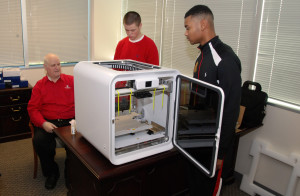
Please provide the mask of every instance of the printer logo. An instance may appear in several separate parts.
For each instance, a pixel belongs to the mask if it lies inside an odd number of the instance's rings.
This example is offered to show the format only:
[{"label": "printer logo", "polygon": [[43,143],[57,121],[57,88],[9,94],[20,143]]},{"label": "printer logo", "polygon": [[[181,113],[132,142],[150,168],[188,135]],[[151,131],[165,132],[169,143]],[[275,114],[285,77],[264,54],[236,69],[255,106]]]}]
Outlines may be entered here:
[{"label": "printer logo", "polygon": [[68,84],[67,86],[66,84],[65,89],[71,89],[71,88]]}]

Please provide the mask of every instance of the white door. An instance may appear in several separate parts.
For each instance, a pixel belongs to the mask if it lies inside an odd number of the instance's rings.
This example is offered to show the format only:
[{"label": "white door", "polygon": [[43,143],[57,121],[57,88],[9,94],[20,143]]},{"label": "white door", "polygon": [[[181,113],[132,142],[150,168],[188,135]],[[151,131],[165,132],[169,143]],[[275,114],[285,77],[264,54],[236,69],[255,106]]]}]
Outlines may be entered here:
[{"label": "white door", "polygon": [[176,97],[174,121],[174,135],[173,140],[174,146],[198,168],[210,177],[214,177],[215,171],[220,135],[224,98],[223,90],[219,87],[209,84],[205,82],[184,76],[180,75],[177,77],[176,88]]}]

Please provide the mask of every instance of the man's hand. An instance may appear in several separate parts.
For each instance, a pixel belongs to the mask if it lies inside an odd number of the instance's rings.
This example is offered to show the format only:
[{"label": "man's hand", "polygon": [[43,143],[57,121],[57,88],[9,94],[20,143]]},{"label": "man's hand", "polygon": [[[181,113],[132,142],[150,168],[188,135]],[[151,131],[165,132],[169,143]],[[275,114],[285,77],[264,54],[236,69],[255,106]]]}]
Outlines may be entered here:
[{"label": "man's hand", "polygon": [[42,126],[45,131],[49,133],[53,133],[53,129],[56,128],[57,128],[53,123],[46,121],[45,121]]},{"label": "man's hand", "polygon": [[216,171],[217,170],[221,169],[223,161],[222,159],[217,159],[216,167]]}]

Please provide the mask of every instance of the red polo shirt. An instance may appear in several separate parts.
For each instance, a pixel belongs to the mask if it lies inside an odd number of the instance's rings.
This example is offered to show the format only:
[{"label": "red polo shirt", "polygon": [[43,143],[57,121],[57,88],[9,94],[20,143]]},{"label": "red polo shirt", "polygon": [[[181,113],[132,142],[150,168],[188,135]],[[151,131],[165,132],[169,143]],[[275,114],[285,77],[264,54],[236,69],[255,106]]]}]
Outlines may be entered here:
[{"label": "red polo shirt", "polygon": [[153,40],[150,38],[144,35],[144,36],[141,40],[134,42],[130,41],[128,37],[126,37],[119,42],[117,46],[115,51],[114,60],[125,59],[129,59],[147,63],[155,65],[159,65],[159,57],[157,48]]},{"label": "red polo shirt", "polygon": [[55,83],[49,80],[47,76],[43,77],[42,79],[38,81],[32,90],[32,95],[27,107],[28,111],[31,121],[35,126],[42,127],[42,124],[46,121],[45,119],[53,120],[54,119],[69,119],[75,117],[74,90],[74,80],[72,75],[61,74],[59,79]]}]

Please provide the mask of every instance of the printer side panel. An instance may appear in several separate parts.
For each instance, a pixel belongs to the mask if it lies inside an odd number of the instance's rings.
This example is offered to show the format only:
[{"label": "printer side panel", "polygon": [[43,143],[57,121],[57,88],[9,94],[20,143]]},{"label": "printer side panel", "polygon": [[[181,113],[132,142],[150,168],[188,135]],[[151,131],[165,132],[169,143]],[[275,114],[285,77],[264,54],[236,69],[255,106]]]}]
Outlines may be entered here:
[{"label": "printer side panel", "polygon": [[75,99],[75,107],[76,127],[79,132],[96,148],[105,156],[109,159],[111,143],[110,145],[111,115],[111,101],[110,84],[114,75],[106,73],[104,69],[100,66],[96,65],[91,62],[80,62],[75,66],[74,71]]}]

